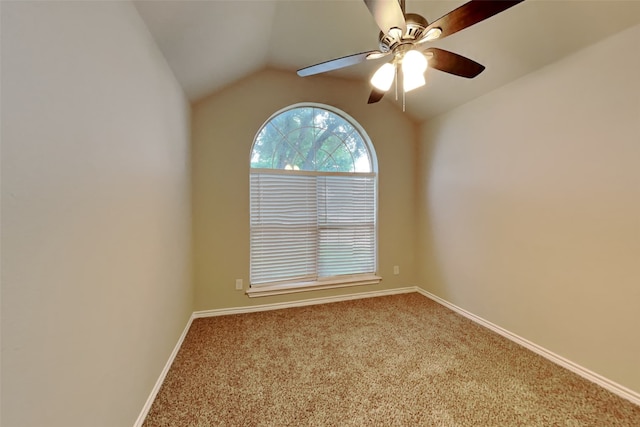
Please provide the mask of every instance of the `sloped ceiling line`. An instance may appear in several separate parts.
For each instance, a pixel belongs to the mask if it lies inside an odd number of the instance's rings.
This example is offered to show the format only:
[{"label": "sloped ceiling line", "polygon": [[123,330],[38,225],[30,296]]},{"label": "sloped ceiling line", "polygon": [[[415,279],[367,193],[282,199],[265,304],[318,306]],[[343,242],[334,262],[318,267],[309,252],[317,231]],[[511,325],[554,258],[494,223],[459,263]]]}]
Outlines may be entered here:
[{"label": "sloped ceiling line", "polygon": [[[266,67],[295,71],[300,68],[334,58],[377,48],[378,28],[362,0],[326,1],[291,1],[271,0],[249,1],[152,1],[133,2],[191,101],[200,99],[238,80]],[[463,79],[433,70],[427,70],[427,86],[407,94],[407,110],[420,121],[439,115],[606,37],[640,23],[640,2],[611,0],[589,1],[545,0],[527,0],[513,8],[442,40],[434,42],[433,46],[459,53],[479,62],[488,68],[474,80]],[[432,22],[466,1],[426,1],[408,0],[405,5],[408,12],[419,13]],[[368,81],[376,64],[373,61],[326,74]],[[384,102],[396,102],[393,97],[385,97]]]}]

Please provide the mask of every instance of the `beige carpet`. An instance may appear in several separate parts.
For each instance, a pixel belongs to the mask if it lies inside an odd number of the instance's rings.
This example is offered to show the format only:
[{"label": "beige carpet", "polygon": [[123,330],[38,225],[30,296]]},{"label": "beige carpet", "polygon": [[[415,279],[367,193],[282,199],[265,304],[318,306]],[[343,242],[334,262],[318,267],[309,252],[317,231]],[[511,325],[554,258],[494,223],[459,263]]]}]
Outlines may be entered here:
[{"label": "beige carpet", "polygon": [[145,422],[145,426],[606,426],[640,426],[640,408],[416,293],[281,310],[199,319],[194,321]]}]

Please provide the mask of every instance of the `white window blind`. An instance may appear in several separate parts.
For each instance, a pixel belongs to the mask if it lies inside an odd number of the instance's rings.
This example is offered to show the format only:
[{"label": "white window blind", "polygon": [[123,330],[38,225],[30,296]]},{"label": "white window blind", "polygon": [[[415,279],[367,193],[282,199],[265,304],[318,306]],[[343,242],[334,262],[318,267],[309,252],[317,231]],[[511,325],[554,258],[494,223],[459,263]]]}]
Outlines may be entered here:
[{"label": "white window blind", "polygon": [[284,173],[255,170],[251,174],[250,188],[251,198],[251,285],[256,286],[279,283],[306,282],[316,281],[337,276],[374,273],[376,267],[375,174],[310,174],[290,172]]},{"label": "white window blind", "polygon": [[318,274],[319,278],[348,274],[375,273],[375,178],[371,176],[363,176],[354,175],[350,176],[317,176],[318,210]]}]

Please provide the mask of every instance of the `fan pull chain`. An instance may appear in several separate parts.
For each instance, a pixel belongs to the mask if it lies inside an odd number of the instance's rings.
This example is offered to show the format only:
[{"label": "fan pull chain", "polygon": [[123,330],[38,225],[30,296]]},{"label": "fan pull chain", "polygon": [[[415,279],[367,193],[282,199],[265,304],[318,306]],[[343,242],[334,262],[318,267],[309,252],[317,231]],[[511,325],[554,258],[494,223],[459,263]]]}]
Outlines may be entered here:
[{"label": "fan pull chain", "polygon": [[396,62],[395,67],[395,74],[394,78],[395,84],[395,99],[397,102],[398,98],[398,65]]},{"label": "fan pull chain", "polygon": [[404,112],[406,111],[405,106],[406,94],[403,90],[402,95],[402,111]]}]

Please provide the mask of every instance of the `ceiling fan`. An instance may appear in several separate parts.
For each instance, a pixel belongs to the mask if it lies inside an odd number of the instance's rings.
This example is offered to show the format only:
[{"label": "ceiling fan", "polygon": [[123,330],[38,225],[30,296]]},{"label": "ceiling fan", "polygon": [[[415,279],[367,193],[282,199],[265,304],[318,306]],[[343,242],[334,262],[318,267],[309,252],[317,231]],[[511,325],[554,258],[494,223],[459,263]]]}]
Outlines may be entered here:
[{"label": "ceiling fan", "polygon": [[443,38],[462,30],[508,9],[525,0],[472,0],[447,14],[430,24],[420,15],[412,13],[405,13],[405,0],[363,0],[381,30],[379,37],[379,50],[372,50],[334,59],[297,70],[298,75],[303,77],[335,70],[388,56],[393,58],[378,68],[371,79],[373,89],[368,100],[369,104],[379,102],[394,82],[401,74],[404,93],[425,85],[424,72],[428,66],[441,71],[467,78],[474,78],[484,70],[484,66],[472,60],[449,51],[427,46],[427,42]]}]

